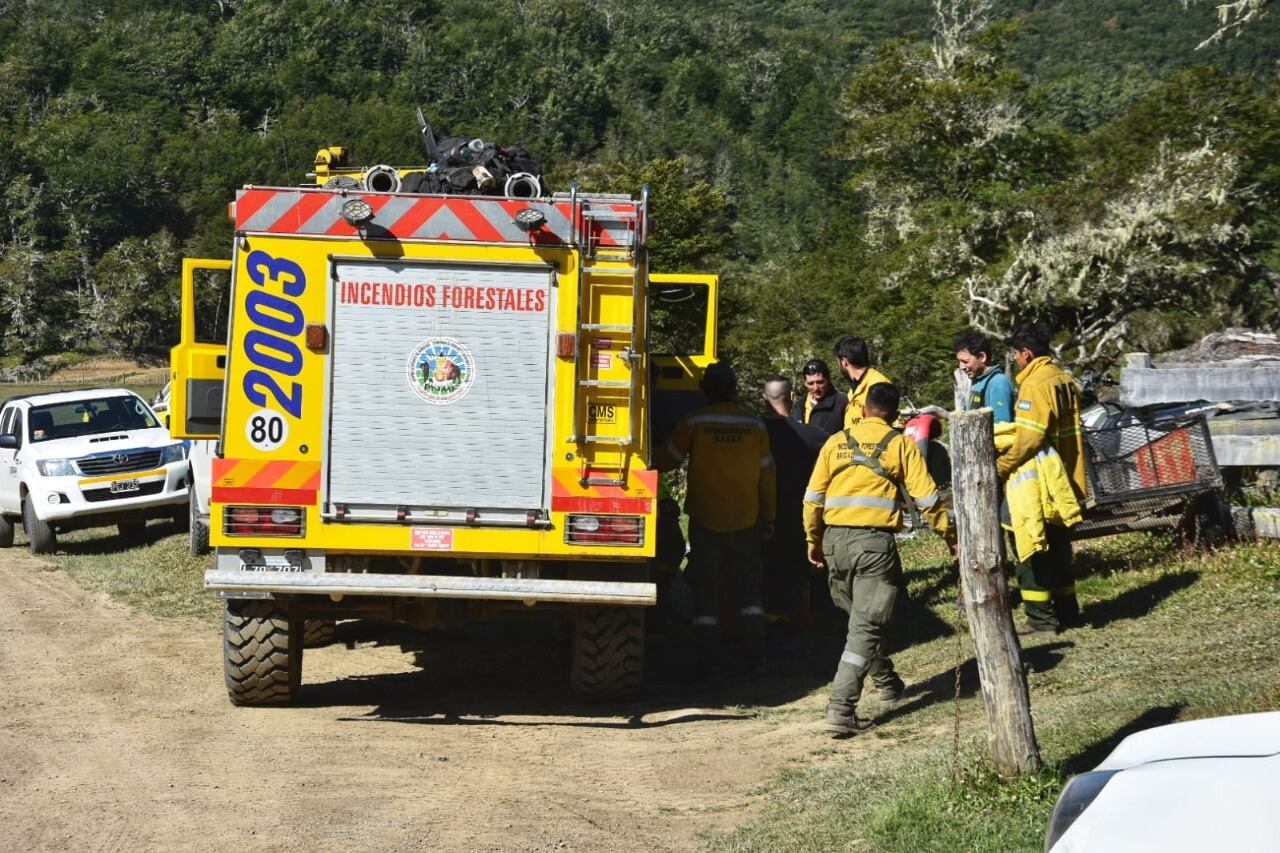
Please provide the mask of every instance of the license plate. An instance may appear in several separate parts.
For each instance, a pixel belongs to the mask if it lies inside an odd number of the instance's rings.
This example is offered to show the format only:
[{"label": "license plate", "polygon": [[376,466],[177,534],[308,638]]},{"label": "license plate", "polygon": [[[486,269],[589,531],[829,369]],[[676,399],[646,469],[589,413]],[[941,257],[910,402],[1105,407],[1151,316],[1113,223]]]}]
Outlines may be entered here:
[{"label": "license plate", "polygon": [[121,480],[110,482],[110,492],[114,494],[119,493],[126,493],[138,491],[140,487],[139,480],[134,479],[130,480]]},{"label": "license plate", "polygon": [[263,555],[260,563],[248,564],[242,564],[241,570],[255,572],[301,572],[305,571],[304,567],[291,565],[283,556],[273,555]]}]

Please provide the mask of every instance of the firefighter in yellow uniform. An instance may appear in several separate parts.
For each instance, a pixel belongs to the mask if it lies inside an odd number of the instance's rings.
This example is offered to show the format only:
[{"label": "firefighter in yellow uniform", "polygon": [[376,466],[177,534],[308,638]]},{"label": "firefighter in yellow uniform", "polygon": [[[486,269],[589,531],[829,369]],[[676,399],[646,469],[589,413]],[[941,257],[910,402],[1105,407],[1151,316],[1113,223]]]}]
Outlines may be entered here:
[{"label": "firefighter in yellow uniform", "polygon": [[701,387],[711,403],[683,417],[656,456],[657,469],[668,472],[688,460],[686,511],[689,517],[689,555],[687,575],[695,594],[695,633],[697,638],[699,675],[710,676],[719,642],[719,580],[724,575],[732,584],[738,609],[743,652],[749,672],[760,675],[768,668],[764,659],[764,614],[761,598],[761,541],[772,536],[776,510],[775,473],[766,427],[760,418],[743,413],[735,404],[736,378],[728,363],[716,362],[706,369]]},{"label": "firefighter in yellow uniform", "polygon": [[844,415],[844,425],[846,429],[852,427],[862,416],[862,410],[866,403],[868,393],[872,387],[881,384],[891,384],[891,379],[870,365],[870,354],[866,341],[860,337],[848,335],[838,340],[834,347],[840,371],[850,381],[851,389],[848,393],[848,403]]},{"label": "firefighter in yellow uniform", "polygon": [[902,583],[902,570],[894,535],[902,526],[900,499],[905,491],[933,528],[954,548],[954,534],[937,488],[916,445],[891,425],[898,415],[899,392],[893,384],[881,383],[870,388],[860,420],[851,428],[830,437],[822,449],[804,497],[804,522],[810,563],[829,567],[832,597],[849,615],[846,641],[832,685],[824,727],[837,735],[847,735],[870,726],[870,722],[855,715],[865,679],[869,674],[884,701],[897,701],[905,687],[886,654],[885,636]]},{"label": "firefighter in yellow uniform", "polygon": [[[1009,343],[1019,372],[1015,380],[1020,390],[1014,407],[1015,429],[1012,447],[997,458],[997,471],[1002,481],[1007,481],[1012,473],[1047,447],[1055,448],[1080,506],[1084,506],[1087,492],[1084,451],[1080,417],[1080,391],[1069,374],[1051,360],[1050,349],[1051,335],[1042,324],[1023,324],[1015,327]],[[1057,633],[1063,625],[1079,620],[1079,607],[1075,592],[1070,537],[1066,525],[1048,522],[1045,531],[1048,549],[1014,565],[1027,622],[1017,630],[1024,635],[1038,632]]]}]

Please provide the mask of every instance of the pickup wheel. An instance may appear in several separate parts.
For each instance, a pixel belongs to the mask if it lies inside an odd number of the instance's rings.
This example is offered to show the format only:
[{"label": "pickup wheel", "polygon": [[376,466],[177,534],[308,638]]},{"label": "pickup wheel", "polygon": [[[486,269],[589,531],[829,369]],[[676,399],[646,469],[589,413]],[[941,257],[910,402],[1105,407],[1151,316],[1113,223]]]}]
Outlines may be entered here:
[{"label": "pickup wheel", "polygon": [[14,520],[7,516],[0,514],[0,547],[8,548],[13,545],[15,533],[15,527]]},{"label": "pickup wheel", "polygon": [[580,698],[590,701],[618,700],[634,696],[640,689],[643,673],[645,637],[643,608],[627,606],[595,606],[581,609],[574,621],[570,680],[573,690]]},{"label": "pickup wheel", "polygon": [[210,552],[210,530],[208,522],[200,515],[197,501],[193,491],[189,502],[189,551],[192,556],[204,556]]},{"label": "pickup wheel", "polygon": [[304,636],[304,647],[313,648],[331,645],[336,641],[336,620],[328,619],[307,619],[305,623]]},{"label": "pickup wheel", "polygon": [[117,525],[118,532],[122,540],[129,546],[136,546],[143,543],[146,537],[146,521],[142,521],[122,522]]},{"label": "pickup wheel", "polygon": [[51,526],[37,517],[30,499],[23,500],[22,512],[23,526],[29,540],[29,549],[32,554],[43,554],[50,553],[56,549],[56,536]]},{"label": "pickup wheel", "polygon": [[288,608],[274,601],[230,599],[226,602],[224,612],[224,677],[230,700],[235,705],[250,706],[288,703],[293,699],[300,685],[303,649],[301,620],[291,617]]}]

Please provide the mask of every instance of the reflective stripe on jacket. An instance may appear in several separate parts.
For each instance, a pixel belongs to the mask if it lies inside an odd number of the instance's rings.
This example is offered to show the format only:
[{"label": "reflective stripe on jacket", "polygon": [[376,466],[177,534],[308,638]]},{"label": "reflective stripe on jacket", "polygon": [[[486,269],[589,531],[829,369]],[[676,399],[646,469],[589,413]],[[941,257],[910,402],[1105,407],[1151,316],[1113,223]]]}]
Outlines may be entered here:
[{"label": "reflective stripe on jacket", "polygon": [[765,426],[760,418],[742,413],[732,402],[720,402],[698,409],[682,418],[667,441],[656,454],[656,467],[661,471],[673,470],[688,459],[687,497],[684,509],[693,521],[714,532],[728,532],[746,529],[762,521],[773,522],[776,513],[775,470]]},{"label": "reflective stripe on jacket", "polygon": [[847,393],[848,403],[844,415],[844,428],[849,428],[862,419],[862,409],[866,402],[870,389],[876,385],[883,384],[891,384],[891,380],[884,374],[872,367],[868,367],[856,385]]},{"label": "reflective stripe on jacket", "polygon": [[1079,502],[1083,503],[1087,490],[1080,418],[1080,392],[1073,379],[1046,355],[1032,360],[1018,375],[1019,395],[1014,407],[1015,434],[1011,448],[997,458],[997,472],[1004,481],[1016,470],[1048,446],[1054,447],[1060,455]]},{"label": "reflective stripe on jacket", "polygon": [[[1036,553],[1049,551],[1049,544],[1045,530],[1047,523],[1069,528],[1082,521],[1081,508],[1061,457],[1052,447],[1048,447],[1020,466],[1007,481],[1005,492],[1011,522],[1006,527],[1013,532],[1018,561],[1024,562]],[[995,444],[998,452],[1007,450],[1015,440],[1016,425],[1003,423],[995,428]]]},{"label": "reflective stripe on jacket", "polygon": [[[927,470],[925,460],[915,443],[898,433],[886,445],[878,460],[888,478],[882,477],[866,465],[852,464],[854,452],[843,432],[830,436],[820,453],[804,497],[804,517],[806,540],[810,543],[819,542],[826,526],[845,526],[899,530],[902,526],[902,515],[899,505],[899,483],[903,486],[930,525],[949,541],[953,540],[949,520],[937,487]],[[849,429],[861,456],[871,456],[892,428],[881,418],[865,418]]]}]

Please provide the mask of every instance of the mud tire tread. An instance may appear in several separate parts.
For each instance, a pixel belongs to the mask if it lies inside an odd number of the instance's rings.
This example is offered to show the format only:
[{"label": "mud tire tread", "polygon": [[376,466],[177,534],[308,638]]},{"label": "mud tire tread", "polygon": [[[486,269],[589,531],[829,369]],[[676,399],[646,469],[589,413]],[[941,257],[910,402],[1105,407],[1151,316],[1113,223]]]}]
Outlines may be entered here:
[{"label": "mud tire tread", "polygon": [[32,554],[45,554],[53,552],[57,547],[56,536],[52,527],[46,522],[39,520],[29,498],[23,501],[23,526],[29,540],[29,549]]},{"label": "mud tire tread", "polygon": [[336,642],[336,621],[331,619],[306,619],[304,633],[304,647],[313,648],[328,646]]},{"label": "mud tire tread", "polygon": [[630,698],[638,693],[642,684],[645,646],[644,615],[643,608],[620,606],[596,606],[582,609],[574,621],[570,682],[575,694],[586,701],[606,701]]},{"label": "mud tire tread", "polygon": [[293,699],[300,683],[302,658],[302,645],[296,620],[291,620],[287,609],[272,601],[234,600],[226,601],[224,612],[224,678],[230,700],[234,705],[250,706],[284,704]]},{"label": "mud tire tread", "polygon": [[192,557],[198,557],[206,555],[210,552],[210,528],[208,523],[200,516],[197,502],[194,495],[194,484],[190,487],[191,495],[188,512],[189,518],[189,551]]},{"label": "mud tire tread", "polygon": [[14,519],[0,514],[0,548],[7,548],[13,546],[15,535],[15,524]]}]

